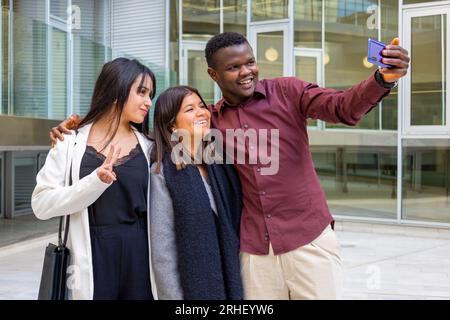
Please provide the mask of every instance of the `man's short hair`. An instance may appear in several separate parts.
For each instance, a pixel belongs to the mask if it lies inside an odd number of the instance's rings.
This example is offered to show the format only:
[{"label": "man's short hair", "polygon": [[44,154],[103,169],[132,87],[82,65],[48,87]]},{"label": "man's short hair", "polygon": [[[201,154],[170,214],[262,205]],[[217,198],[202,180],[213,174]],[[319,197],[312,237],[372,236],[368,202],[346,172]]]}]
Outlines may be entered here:
[{"label": "man's short hair", "polygon": [[209,67],[214,67],[214,54],[220,49],[236,45],[240,45],[248,42],[246,38],[241,34],[234,32],[226,32],[216,35],[209,40],[206,46],[205,51],[205,56],[207,63]]}]

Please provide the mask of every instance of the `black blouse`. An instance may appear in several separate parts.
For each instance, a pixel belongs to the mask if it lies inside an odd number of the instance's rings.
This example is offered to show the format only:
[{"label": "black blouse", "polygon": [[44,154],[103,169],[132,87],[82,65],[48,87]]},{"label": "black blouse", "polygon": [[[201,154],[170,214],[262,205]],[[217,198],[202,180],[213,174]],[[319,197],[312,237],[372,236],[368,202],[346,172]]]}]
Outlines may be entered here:
[{"label": "black blouse", "polygon": [[[147,216],[147,197],[149,168],[143,151],[138,143],[130,152],[130,154],[119,159],[114,166],[114,171],[117,178],[95,202],[88,208],[89,216],[89,222],[91,226],[101,226],[125,223],[132,223],[141,218]],[[87,146],[81,162],[80,173],[80,179],[90,174],[100,166],[102,165],[106,157],[91,146]]]}]

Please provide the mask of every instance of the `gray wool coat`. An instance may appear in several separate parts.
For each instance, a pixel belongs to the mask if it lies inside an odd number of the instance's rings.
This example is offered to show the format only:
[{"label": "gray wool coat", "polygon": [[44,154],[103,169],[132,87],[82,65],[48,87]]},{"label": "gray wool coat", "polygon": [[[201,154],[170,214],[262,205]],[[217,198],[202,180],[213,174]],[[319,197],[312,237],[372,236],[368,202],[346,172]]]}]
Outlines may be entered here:
[{"label": "gray wool coat", "polygon": [[158,294],[158,299],[163,300],[182,300],[183,296],[178,269],[178,267],[175,232],[174,211],[171,197],[167,188],[163,173],[163,169],[161,165],[161,173],[158,174],[154,173],[156,163],[151,166],[150,181],[150,197],[151,201],[150,206],[150,228],[152,264],[155,276],[155,283]]}]

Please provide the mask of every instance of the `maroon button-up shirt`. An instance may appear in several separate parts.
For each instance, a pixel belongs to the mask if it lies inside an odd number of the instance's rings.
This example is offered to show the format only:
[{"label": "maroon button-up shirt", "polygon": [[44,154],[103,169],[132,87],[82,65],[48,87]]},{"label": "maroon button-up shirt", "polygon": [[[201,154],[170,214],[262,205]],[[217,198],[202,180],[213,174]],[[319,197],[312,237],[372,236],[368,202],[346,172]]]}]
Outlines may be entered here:
[{"label": "maroon button-up shirt", "polygon": [[[307,118],[320,119],[329,122],[354,125],[390,91],[380,86],[373,76],[346,91],[322,88],[294,77],[286,77],[259,81],[252,97],[239,106],[229,106],[222,98],[212,110],[212,122],[214,127],[220,130],[225,138],[225,144],[236,143],[235,139],[226,139],[225,130],[230,129],[240,129],[244,131],[254,129],[279,129],[279,168],[277,173],[272,175],[263,175],[261,169],[269,166],[259,159],[254,163],[249,163],[249,153],[261,151],[259,145],[247,141],[243,144],[234,146],[235,153],[238,148],[244,149],[247,160],[245,164],[234,163],[241,179],[243,195],[243,208],[240,231],[241,251],[253,254],[268,254],[270,240],[275,254],[284,253],[309,243],[317,237],[333,220],[328,208],[325,196],[316,173],[309,148],[307,129]],[[271,147],[271,137],[268,132],[269,152]]]}]

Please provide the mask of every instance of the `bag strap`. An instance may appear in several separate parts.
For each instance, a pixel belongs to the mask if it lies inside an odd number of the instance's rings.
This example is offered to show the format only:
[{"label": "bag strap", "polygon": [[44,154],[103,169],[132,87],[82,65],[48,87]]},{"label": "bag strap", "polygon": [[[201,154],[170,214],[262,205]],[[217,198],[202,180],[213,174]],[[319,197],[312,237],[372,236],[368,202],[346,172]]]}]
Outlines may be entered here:
[{"label": "bag strap", "polygon": [[[65,248],[67,243],[68,234],[70,223],[70,215],[60,216],[59,226],[58,239],[58,247],[61,249]],[[72,157],[70,160],[69,182],[68,186],[72,185]],[[64,220],[64,217],[66,221],[64,231],[64,240],[62,237],[62,228]],[[75,132],[77,136],[78,130],[76,128]],[[75,145],[76,143],[75,141],[72,147],[72,149]],[[76,140],[76,135],[75,138]]]},{"label": "bag strap", "polygon": [[[58,247],[65,247],[67,242],[68,234],[70,223],[70,215],[60,216],[59,226],[58,239]],[[64,239],[62,242],[62,228],[64,217],[66,221],[64,231]],[[72,172],[72,165],[70,169],[69,186],[72,185],[72,176],[71,178]]]}]

